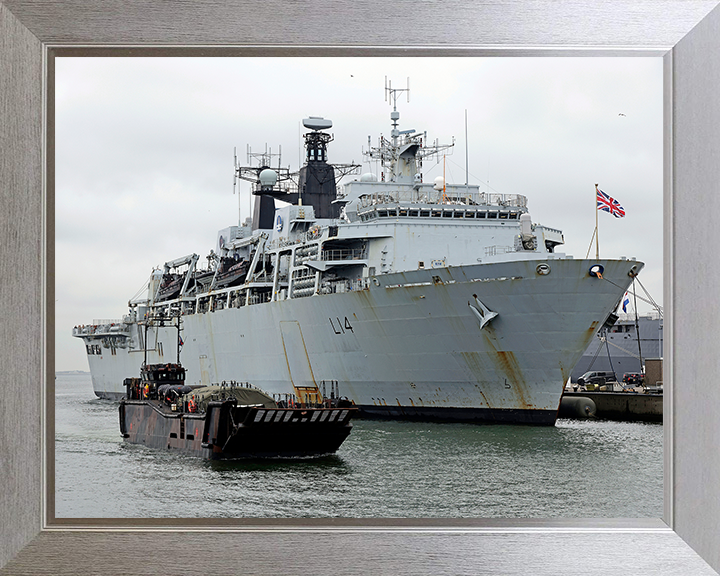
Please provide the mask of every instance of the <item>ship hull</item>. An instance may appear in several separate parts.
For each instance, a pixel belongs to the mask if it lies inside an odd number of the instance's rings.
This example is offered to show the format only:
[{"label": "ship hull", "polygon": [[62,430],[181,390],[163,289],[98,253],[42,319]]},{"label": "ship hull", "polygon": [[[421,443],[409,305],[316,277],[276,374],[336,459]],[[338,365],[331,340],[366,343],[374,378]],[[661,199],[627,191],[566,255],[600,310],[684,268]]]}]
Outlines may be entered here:
[{"label": "ship hull", "polygon": [[[341,394],[352,400],[367,416],[389,418],[551,424],[555,421],[563,387],[578,360],[630,284],[629,272],[643,266],[634,261],[597,261],[605,267],[602,280],[587,273],[595,261],[579,261],[558,256],[387,274],[374,278],[364,290],[278,301],[183,316],[182,361],[187,370],[187,384],[205,385],[224,380],[248,381],[270,393],[291,393],[294,387],[322,387],[322,382],[337,381]],[[116,398],[123,396],[122,379],[138,372],[142,357],[137,347],[88,356],[95,390],[99,397]],[[149,362],[173,361],[177,330],[169,328],[153,328],[147,337]],[[483,325],[482,307],[498,315]],[[540,263],[549,266],[549,274],[537,273]]]},{"label": "ship hull", "polygon": [[126,400],[121,402],[119,409],[120,430],[125,441],[157,449],[175,450],[211,460],[244,458],[313,457],[335,453],[351,431],[350,410],[337,408],[327,409],[268,409],[260,407],[238,407],[226,402],[213,402],[209,404],[207,412],[202,414],[171,413],[157,402],[138,400]]},{"label": "ship hull", "polygon": [[439,408],[429,407],[364,405],[359,407],[359,416],[368,419],[388,419],[427,422],[456,422],[490,424],[515,424],[543,426],[553,426],[558,416],[558,410],[478,408]]}]

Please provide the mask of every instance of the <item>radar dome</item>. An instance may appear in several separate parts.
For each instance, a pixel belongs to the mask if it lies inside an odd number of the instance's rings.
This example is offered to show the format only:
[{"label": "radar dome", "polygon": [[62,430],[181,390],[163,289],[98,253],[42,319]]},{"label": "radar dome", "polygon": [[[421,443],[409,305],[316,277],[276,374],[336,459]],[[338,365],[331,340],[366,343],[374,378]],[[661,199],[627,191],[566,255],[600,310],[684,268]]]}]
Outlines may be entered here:
[{"label": "radar dome", "polygon": [[260,172],[259,177],[260,184],[262,188],[272,188],[276,184],[277,180],[277,174],[273,169],[266,168]]},{"label": "radar dome", "polygon": [[434,179],[434,189],[437,190],[443,190],[445,182],[443,176],[439,176]]},{"label": "radar dome", "polygon": [[332,127],[332,121],[321,117],[310,117],[302,120],[304,126],[309,129],[313,130],[317,130],[328,129]]},{"label": "radar dome", "polygon": [[370,172],[361,175],[360,181],[363,182],[377,182],[377,177],[374,173]]}]

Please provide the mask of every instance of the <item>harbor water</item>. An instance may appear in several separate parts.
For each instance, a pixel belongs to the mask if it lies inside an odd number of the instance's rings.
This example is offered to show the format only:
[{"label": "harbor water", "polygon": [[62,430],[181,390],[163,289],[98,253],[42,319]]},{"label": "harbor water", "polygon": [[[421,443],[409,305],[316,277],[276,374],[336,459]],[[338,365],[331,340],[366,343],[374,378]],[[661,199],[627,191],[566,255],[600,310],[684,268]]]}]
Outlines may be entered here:
[{"label": "harbor water", "polygon": [[555,427],[421,423],[355,420],[353,430],[336,455],[316,459],[209,462],[175,452],[155,450],[124,443],[119,432],[118,403],[95,398],[89,374],[59,374],[55,381],[55,501],[57,518],[320,518],[335,517],[358,518],[540,518],[563,517],[626,518],[661,517],[663,504],[663,429],[661,424],[596,421],[558,420]]}]

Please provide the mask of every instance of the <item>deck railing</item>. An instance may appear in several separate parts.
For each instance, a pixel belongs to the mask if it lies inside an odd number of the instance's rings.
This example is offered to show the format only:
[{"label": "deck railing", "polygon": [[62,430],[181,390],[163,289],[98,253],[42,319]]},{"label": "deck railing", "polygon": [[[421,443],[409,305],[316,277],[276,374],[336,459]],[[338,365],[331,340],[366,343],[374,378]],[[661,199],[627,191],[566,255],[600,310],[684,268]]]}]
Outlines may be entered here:
[{"label": "deck railing", "polygon": [[500,206],[527,208],[527,199],[524,195],[468,192],[460,189],[443,192],[432,189],[410,190],[398,190],[370,193],[361,196],[359,206],[364,207],[381,204],[408,203],[457,205]]},{"label": "deck railing", "polygon": [[328,249],[321,252],[321,260],[326,261],[353,260],[360,260],[365,259],[367,255],[366,250],[362,249]]}]

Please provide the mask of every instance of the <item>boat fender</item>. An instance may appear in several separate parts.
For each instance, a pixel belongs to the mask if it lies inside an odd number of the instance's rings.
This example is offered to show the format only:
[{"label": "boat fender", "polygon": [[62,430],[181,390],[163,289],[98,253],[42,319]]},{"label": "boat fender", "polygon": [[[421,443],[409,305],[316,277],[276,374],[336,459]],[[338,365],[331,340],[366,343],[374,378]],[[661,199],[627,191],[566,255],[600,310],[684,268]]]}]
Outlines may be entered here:
[{"label": "boat fender", "polygon": [[559,408],[558,416],[562,418],[572,418],[579,419],[594,418],[596,415],[596,406],[593,400],[587,397],[563,396]]}]

